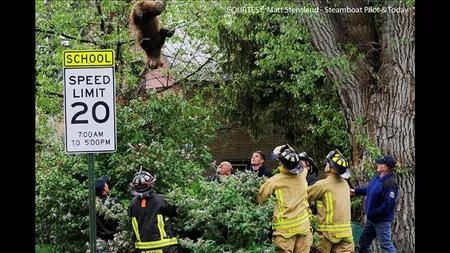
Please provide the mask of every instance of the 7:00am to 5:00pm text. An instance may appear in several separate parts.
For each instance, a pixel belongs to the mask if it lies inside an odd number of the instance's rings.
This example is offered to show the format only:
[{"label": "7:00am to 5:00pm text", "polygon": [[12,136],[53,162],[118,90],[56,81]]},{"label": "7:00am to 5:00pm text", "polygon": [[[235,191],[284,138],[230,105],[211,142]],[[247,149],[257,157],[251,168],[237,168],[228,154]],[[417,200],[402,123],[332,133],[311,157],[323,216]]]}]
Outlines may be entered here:
[{"label": "7:00am to 5:00pm text", "polygon": [[[89,138],[89,139],[85,139],[83,142],[85,146],[92,145],[109,145],[111,144],[111,140],[109,139],[103,139],[100,137],[103,137],[103,131],[79,131],[78,130],[77,135],[79,138]],[[72,144],[76,146],[79,146],[82,142],[79,140],[72,140]],[[101,139],[91,139],[92,138],[99,138]]]},{"label": "7:00am to 5:00pm text", "polygon": [[[111,145],[111,140],[109,139],[85,139],[84,142],[84,146],[89,146],[89,145],[93,146],[106,145]],[[72,140],[72,145],[76,146],[80,146],[80,145],[82,142],[79,140]]]}]

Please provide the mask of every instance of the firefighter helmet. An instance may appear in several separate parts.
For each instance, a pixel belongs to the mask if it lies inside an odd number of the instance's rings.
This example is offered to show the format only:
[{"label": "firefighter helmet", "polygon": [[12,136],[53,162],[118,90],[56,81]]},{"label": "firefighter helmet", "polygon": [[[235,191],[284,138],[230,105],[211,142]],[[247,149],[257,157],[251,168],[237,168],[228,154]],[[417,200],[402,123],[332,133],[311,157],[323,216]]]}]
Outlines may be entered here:
[{"label": "firefighter helmet", "polygon": [[156,181],[156,177],[152,175],[148,172],[147,171],[143,171],[141,167],[141,170],[135,174],[131,184],[131,191],[132,195],[137,196],[144,197],[148,195],[152,189],[154,184]]},{"label": "firefighter helmet", "polygon": [[273,159],[277,159],[280,154],[286,149],[288,149],[295,150],[288,144],[284,144],[286,145],[281,145],[276,147],[271,154],[271,158]]},{"label": "firefighter helmet", "polygon": [[315,175],[316,177],[318,174],[318,169],[314,162],[313,158],[309,156],[308,155],[306,152],[302,152],[298,154],[300,155],[299,156],[300,160],[303,160],[307,162],[311,168],[311,170],[307,172]]},{"label": "firefighter helmet", "polygon": [[330,166],[336,170],[336,171],[342,178],[347,179],[350,177],[350,172],[349,165],[347,161],[341,152],[337,149],[330,151],[328,155],[326,157],[326,162],[330,164]]},{"label": "firefighter helmet", "polygon": [[303,170],[304,168],[302,163],[300,163],[300,158],[298,153],[294,151],[292,147],[289,146],[289,144],[285,144],[277,147],[274,149],[273,154],[289,171],[290,173],[295,174],[300,174]]}]

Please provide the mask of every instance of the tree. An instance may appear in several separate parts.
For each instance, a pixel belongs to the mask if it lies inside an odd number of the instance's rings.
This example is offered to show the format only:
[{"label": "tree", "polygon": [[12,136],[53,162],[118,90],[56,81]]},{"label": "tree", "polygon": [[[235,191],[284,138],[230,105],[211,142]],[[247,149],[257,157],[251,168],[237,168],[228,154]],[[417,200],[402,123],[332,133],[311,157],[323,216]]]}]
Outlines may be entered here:
[{"label": "tree", "polygon": [[340,66],[346,62],[340,58],[328,60],[315,50],[309,42],[308,28],[298,20],[297,15],[279,12],[286,7],[294,8],[296,6],[286,1],[255,2],[249,5],[246,1],[190,1],[188,2],[171,2],[168,6],[169,19],[176,23],[182,23],[182,30],[194,41],[201,41],[203,46],[194,53],[213,56],[217,71],[209,72],[215,86],[210,91],[220,114],[219,120],[226,126],[237,126],[245,128],[254,139],[266,137],[274,133],[282,133],[290,143],[308,151],[310,155],[322,160],[330,150],[337,147],[347,154],[349,150],[345,122],[333,89],[325,77],[323,66]]},{"label": "tree", "polygon": [[[398,173],[399,193],[396,216],[393,226],[393,238],[396,248],[405,252],[415,252],[415,215],[414,211],[415,195],[415,73],[415,12],[413,2],[383,1],[371,7],[380,9],[372,14],[343,12],[334,14],[321,11],[316,18],[310,16],[306,19],[314,46],[328,58],[346,57],[351,65],[352,71],[348,72],[338,68],[327,69],[327,77],[335,83],[342,111],[343,111],[351,143],[353,168],[355,168],[357,183],[365,185],[367,181],[367,174],[371,168],[362,161],[381,154],[378,152],[372,152],[362,139],[366,135],[373,145],[384,153],[392,153],[400,162],[403,169]],[[365,1],[336,1],[336,5],[327,7],[337,8],[366,8]],[[314,5],[324,8],[324,1],[311,1]]]}]

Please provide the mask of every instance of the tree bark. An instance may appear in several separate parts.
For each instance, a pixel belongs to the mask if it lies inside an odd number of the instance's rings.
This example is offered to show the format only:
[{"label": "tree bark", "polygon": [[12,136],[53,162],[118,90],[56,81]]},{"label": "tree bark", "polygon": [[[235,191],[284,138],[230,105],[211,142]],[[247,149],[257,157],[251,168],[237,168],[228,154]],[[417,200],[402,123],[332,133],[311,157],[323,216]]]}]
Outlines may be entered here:
[{"label": "tree bark", "polygon": [[[414,8],[406,8],[406,6],[399,6],[404,10],[408,10],[408,13],[401,14],[388,11],[382,17],[382,29],[381,66],[379,72],[380,80],[377,84],[381,91],[373,95],[372,102],[369,111],[377,121],[372,123],[376,138],[374,138],[378,147],[391,153],[399,160],[402,167],[406,168],[405,173],[398,173],[399,193],[396,209],[396,218],[393,224],[393,238],[398,252],[414,252],[415,248],[415,132],[415,14]],[[390,5],[386,7],[398,7],[387,1]]]},{"label": "tree bark", "polygon": [[[389,153],[395,156],[401,168],[397,173],[399,191],[393,228],[393,241],[398,252],[415,252],[415,212],[414,208],[415,196],[415,127],[414,123],[415,117],[415,12],[414,8],[391,1],[383,4],[384,10],[374,14],[366,12],[360,13],[343,12],[339,13],[327,13],[323,7],[324,1],[317,0],[310,2],[321,7],[317,17],[305,15],[305,20],[310,32],[313,45],[328,58],[348,57],[353,70],[349,73],[343,68],[326,68],[327,77],[337,84],[337,93],[346,122],[352,149],[351,161],[353,170],[358,185],[365,186],[369,182],[368,172],[371,166],[362,161],[372,161],[377,157],[370,157],[368,147],[359,142],[357,136],[362,135],[369,137],[373,144],[384,153]],[[364,8],[365,1],[342,1],[341,5],[335,7]],[[358,53],[365,55],[364,59],[351,54],[345,49],[348,44],[355,46]],[[374,252],[380,252],[379,246],[373,243]],[[375,18],[379,18],[381,23],[377,23]],[[404,12],[399,14],[396,10]]]}]

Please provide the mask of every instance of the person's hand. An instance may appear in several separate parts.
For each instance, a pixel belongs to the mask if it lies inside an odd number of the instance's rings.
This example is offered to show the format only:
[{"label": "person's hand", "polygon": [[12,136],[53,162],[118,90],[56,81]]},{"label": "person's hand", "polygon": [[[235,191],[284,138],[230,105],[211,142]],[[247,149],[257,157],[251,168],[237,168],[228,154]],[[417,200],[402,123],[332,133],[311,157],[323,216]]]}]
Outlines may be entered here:
[{"label": "person's hand", "polygon": [[355,195],[355,190],[354,189],[350,189],[350,194],[351,196]]}]

